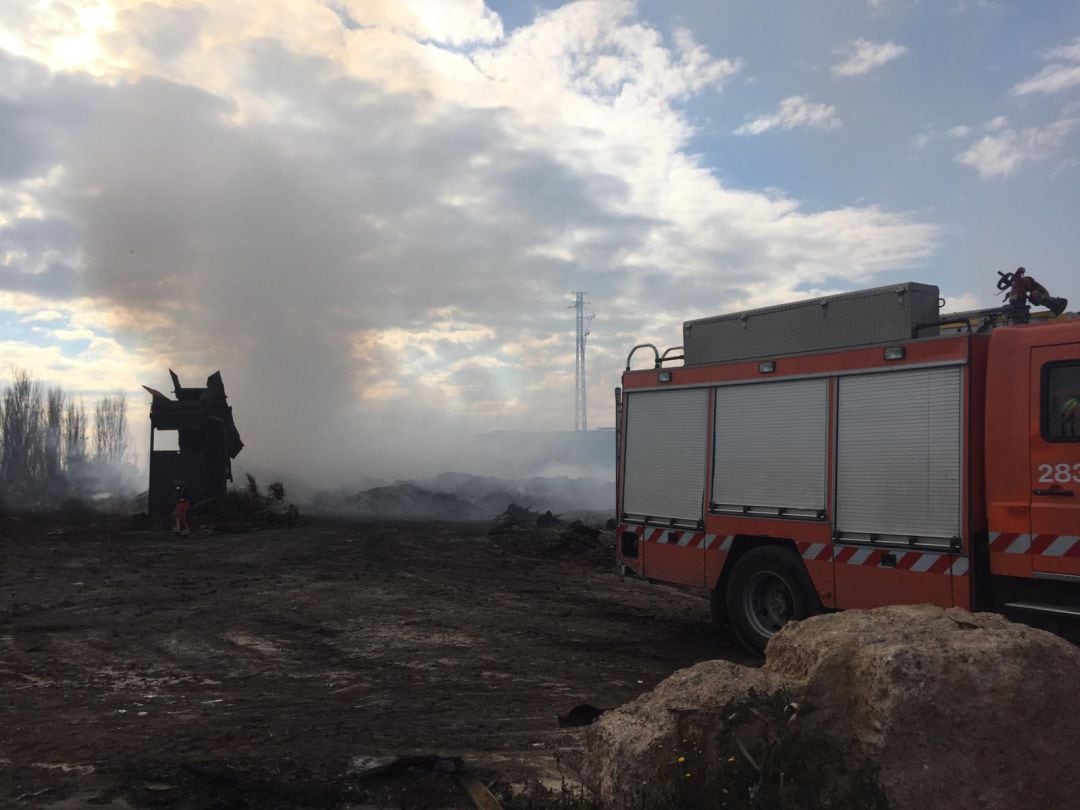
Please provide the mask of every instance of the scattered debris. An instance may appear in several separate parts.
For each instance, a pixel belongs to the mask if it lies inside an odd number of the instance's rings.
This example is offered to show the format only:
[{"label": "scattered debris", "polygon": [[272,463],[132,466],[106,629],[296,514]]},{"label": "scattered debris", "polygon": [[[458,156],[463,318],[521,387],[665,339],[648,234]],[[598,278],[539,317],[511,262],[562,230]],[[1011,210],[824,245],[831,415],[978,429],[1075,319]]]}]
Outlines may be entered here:
[{"label": "scattered debris", "polygon": [[458,775],[456,780],[468,797],[476,810],[502,810],[499,802],[487,787],[477,779],[466,775]]},{"label": "scattered debris", "polygon": [[575,521],[568,526],[545,547],[543,553],[551,557],[586,557],[598,562],[608,563],[614,560],[615,546],[614,535],[597,528],[588,526],[578,521]]},{"label": "scattered debris", "polygon": [[384,802],[391,801],[400,806],[457,806],[457,794],[462,792],[476,810],[501,810],[499,802],[484,783],[467,770],[462,758],[435,755],[396,757],[354,757],[350,772],[358,788],[351,791],[353,797]]},{"label": "scattered debris", "polygon": [[460,757],[445,757],[433,755],[417,755],[394,757],[355,757],[350,772],[362,780],[395,775],[402,772],[419,772],[426,771],[450,775],[464,772],[464,763]]},{"label": "scattered debris", "polygon": [[488,534],[492,536],[514,535],[515,539],[524,538],[536,544],[538,552],[547,557],[583,558],[602,564],[610,563],[614,558],[614,535],[576,520],[567,525],[560,518],[549,511],[543,514],[513,502],[496,519]]},{"label": "scattered debris", "polygon": [[530,508],[521,506],[516,503],[510,503],[502,513],[495,518],[495,523],[489,533],[495,535],[506,533],[516,529],[533,528],[537,527],[542,516]]},{"label": "scattered debris", "polygon": [[536,520],[536,526],[539,528],[548,528],[554,526],[562,525],[561,519],[549,510],[538,516]]},{"label": "scattered debris", "polygon": [[367,516],[388,519],[415,519],[419,518],[441,520],[481,520],[481,514],[472,504],[452,494],[433,492],[409,482],[399,482],[392,485],[373,488],[349,497],[335,511],[353,516]]},{"label": "scattered debris", "polygon": [[285,502],[286,493],[282,482],[276,480],[267,486],[265,492],[260,491],[256,478],[250,474],[246,474],[246,486],[242,489],[235,488],[229,491],[212,512],[216,521],[215,529],[219,531],[239,531],[247,529],[285,526],[292,528],[298,525],[300,516],[298,508],[294,504]]},{"label": "scattered debris", "polygon": [[382,772],[399,760],[397,757],[389,756],[368,756],[358,755],[352,758],[348,770],[348,774],[357,776],[362,779],[368,776],[377,774]]},{"label": "scattered debris", "polygon": [[533,522],[548,511],[552,520],[580,519],[589,522],[601,522],[608,518],[614,499],[614,481],[598,478],[538,477],[526,479],[511,479],[456,473],[444,473],[428,479],[403,481],[375,485],[358,493],[324,492],[316,495],[307,511],[339,517],[404,520],[438,520],[468,522],[491,521],[502,515],[508,503],[527,504],[538,511],[532,517]]},{"label": "scattered debris", "polygon": [[138,807],[186,806],[197,807],[289,807],[334,808],[349,798],[347,789],[331,784],[302,769],[260,769],[250,771],[216,760],[155,767],[145,771],[132,773],[123,794],[126,800]]}]

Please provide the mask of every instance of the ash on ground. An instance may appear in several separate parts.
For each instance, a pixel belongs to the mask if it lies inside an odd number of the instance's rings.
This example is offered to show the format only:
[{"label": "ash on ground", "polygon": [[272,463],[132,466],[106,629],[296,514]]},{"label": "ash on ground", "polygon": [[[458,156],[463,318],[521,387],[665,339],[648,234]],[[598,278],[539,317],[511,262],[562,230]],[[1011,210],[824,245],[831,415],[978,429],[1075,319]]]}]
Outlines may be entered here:
[{"label": "ash on ground", "polygon": [[320,493],[306,508],[310,513],[357,519],[432,520],[463,522],[484,522],[498,519],[507,509],[507,504],[524,504],[542,514],[549,511],[567,521],[579,520],[588,524],[603,524],[614,510],[614,482],[608,479],[587,477],[573,478],[565,476],[512,479],[451,472],[420,480],[398,481],[352,493]]}]

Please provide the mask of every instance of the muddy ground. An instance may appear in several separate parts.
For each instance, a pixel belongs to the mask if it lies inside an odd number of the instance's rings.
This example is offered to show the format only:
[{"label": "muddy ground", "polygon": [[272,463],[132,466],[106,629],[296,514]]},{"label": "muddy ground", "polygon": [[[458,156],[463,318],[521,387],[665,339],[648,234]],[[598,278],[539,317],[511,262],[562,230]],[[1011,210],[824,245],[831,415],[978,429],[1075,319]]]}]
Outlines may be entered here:
[{"label": "muddy ground", "polygon": [[[488,537],[488,525],[308,521],[300,528],[234,534],[200,533],[182,541],[160,532],[132,531],[117,519],[82,516],[75,519],[0,519],[0,807],[469,807],[461,782],[474,777],[509,806],[541,806],[527,791],[535,780],[557,787],[563,774],[572,786],[584,732],[560,726],[556,717],[576,705],[616,706],[651,688],[675,669],[710,658],[746,659],[712,632],[704,598],[616,576],[607,550],[585,553],[557,542],[557,533],[530,530]],[[380,772],[370,770],[394,757],[433,754],[443,758],[407,761]]]}]

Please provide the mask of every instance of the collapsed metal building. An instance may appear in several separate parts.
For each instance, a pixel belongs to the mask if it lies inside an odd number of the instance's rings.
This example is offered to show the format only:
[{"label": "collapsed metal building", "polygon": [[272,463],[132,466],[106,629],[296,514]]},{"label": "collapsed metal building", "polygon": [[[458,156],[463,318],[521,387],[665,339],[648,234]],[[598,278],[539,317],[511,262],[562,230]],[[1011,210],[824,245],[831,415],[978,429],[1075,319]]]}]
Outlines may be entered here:
[{"label": "collapsed metal building", "polygon": [[[175,505],[177,484],[182,482],[188,489],[192,504],[198,504],[226,494],[228,483],[232,480],[231,461],[244,449],[225,392],[220,372],[215,372],[207,378],[205,387],[195,388],[182,387],[177,374],[170,369],[176,400],[171,400],[161,392],[147,386],[143,386],[152,396],[150,419],[151,424],[148,511],[151,516],[169,516]],[[174,449],[160,449],[159,432],[175,432]]]}]

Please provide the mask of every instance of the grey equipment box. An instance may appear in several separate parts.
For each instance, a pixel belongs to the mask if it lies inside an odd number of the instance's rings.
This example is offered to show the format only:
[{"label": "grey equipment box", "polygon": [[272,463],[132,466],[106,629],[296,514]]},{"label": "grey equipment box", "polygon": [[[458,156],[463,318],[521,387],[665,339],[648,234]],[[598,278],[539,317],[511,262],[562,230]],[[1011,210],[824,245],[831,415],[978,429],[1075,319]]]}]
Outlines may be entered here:
[{"label": "grey equipment box", "polygon": [[910,282],[684,322],[683,345],[686,365],[696,365],[794,354],[909,340],[916,325],[932,324],[920,331],[919,336],[938,335],[936,324],[939,319],[939,290],[937,286]]}]

